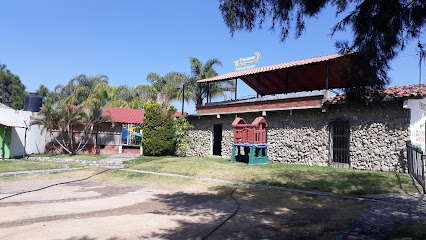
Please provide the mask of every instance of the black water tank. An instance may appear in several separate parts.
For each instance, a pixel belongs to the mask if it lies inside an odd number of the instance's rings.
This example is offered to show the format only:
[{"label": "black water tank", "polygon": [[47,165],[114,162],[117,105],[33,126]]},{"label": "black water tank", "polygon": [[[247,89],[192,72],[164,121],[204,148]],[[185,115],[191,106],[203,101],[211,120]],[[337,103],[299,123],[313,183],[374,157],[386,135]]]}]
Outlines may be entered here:
[{"label": "black water tank", "polygon": [[28,93],[30,94],[26,96],[24,102],[24,111],[39,112],[42,105],[42,97],[41,97],[36,93]]}]

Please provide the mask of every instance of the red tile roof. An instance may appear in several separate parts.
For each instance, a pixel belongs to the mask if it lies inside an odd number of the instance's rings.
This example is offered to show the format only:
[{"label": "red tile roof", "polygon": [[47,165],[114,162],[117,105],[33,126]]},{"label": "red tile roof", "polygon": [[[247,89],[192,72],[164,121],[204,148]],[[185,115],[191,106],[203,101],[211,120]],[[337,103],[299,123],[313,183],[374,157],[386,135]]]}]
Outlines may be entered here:
[{"label": "red tile roof", "polygon": [[[388,98],[394,99],[403,98],[418,98],[426,96],[426,84],[421,84],[420,87],[420,91],[419,88],[419,84],[412,84],[414,85],[396,86],[390,87],[382,89],[383,90],[373,90],[369,95],[368,93],[367,99],[374,94],[376,94],[380,97],[385,99]],[[346,95],[343,93],[329,98],[326,102],[335,103],[342,101],[346,99]]]},{"label": "red tile roof", "polygon": [[113,107],[103,107],[109,110],[108,111],[105,115],[109,115],[114,122],[121,123],[135,123],[135,124],[139,123],[143,123],[144,110],[134,109],[121,108]]},{"label": "red tile roof", "polygon": [[240,77],[252,75],[260,73],[272,72],[272,71],[285,69],[290,68],[303,66],[311,64],[326,62],[332,60],[347,56],[349,54],[355,53],[350,51],[350,53],[342,54],[341,53],[318,57],[301,60],[284,63],[268,66],[261,67],[250,69],[239,71],[228,73],[211,78],[199,80],[196,82],[210,82],[228,80],[240,78]]},{"label": "red tile roof", "polygon": [[[143,122],[144,110],[142,109],[131,109],[127,108],[109,107],[100,107],[108,110],[108,112],[103,114],[110,116],[114,122],[121,123],[125,123],[142,124]],[[182,112],[177,112],[172,116],[177,117],[182,116]],[[79,106],[73,106],[73,108],[77,108]],[[184,115],[188,114],[184,111]],[[85,106],[83,107],[87,107],[89,106]]]},{"label": "red tile roof", "polygon": [[[130,123],[139,124],[143,123],[144,110],[136,109],[121,108],[113,107],[102,107],[110,110],[108,111],[110,112],[105,114],[110,114],[111,117],[114,122],[121,123]],[[182,116],[182,112],[177,112],[172,116],[177,117]],[[188,114],[185,111],[184,114]]]}]

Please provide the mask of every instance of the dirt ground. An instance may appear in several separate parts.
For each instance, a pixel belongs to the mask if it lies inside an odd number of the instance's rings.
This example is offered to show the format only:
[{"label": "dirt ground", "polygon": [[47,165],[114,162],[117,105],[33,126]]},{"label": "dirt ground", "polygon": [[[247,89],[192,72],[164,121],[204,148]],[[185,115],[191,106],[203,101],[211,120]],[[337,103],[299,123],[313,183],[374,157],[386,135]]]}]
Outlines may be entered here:
[{"label": "dirt ground", "polygon": [[[28,193],[5,199],[0,201],[0,239],[70,239],[74,240],[115,239],[202,239],[237,209],[237,203],[229,196],[234,187],[225,185],[200,185],[196,188],[188,186],[197,182],[187,182],[176,184],[175,178],[153,179],[145,178],[140,185],[135,183],[134,175],[131,182],[115,181],[110,179],[96,178],[80,182],[56,186],[39,191]],[[237,214],[211,235],[208,239],[330,239],[361,214],[370,205],[367,203],[321,197],[316,197],[269,191],[238,188],[233,195],[240,203],[241,207]],[[24,191],[34,189],[56,183],[77,179],[89,175],[90,172],[83,172],[81,177],[64,174],[58,174],[47,177],[43,176],[27,178],[0,179],[0,198]],[[165,187],[153,187],[149,181],[160,181],[164,184],[174,185],[173,189]]]}]

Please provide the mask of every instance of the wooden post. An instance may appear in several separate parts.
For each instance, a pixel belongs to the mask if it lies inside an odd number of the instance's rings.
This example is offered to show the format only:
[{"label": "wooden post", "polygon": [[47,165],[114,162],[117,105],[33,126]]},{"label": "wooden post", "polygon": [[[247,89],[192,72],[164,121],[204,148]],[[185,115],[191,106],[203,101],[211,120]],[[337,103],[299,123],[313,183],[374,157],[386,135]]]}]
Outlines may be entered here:
[{"label": "wooden post", "polygon": [[209,103],[209,83],[207,83],[207,99],[206,103]]},{"label": "wooden post", "polygon": [[237,100],[237,80],[239,79],[235,79],[235,100]]},{"label": "wooden post", "polygon": [[259,96],[259,76],[256,77],[257,81],[257,99]]},{"label": "wooden post", "polygon": [[329,76],[329,70],[328,63],[326,63],[326,90],[328,90],[328,86]]},{"label": "wooden post", "polygon": [[286,74],[286,84],[285,82],[286,86],[286,93],[288,93],[288,84],[289,72],[287,69]]}]

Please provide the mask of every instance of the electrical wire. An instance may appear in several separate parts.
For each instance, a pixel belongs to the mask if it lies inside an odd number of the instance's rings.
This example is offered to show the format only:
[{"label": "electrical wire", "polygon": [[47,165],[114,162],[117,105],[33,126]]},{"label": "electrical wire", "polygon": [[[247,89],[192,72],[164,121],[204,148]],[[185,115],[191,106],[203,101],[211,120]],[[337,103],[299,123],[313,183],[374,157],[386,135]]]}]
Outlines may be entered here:
[{"label": "electrical wire", "polygon": [[230,193],[230,197],[237,203],[237,207],[235,211],[223,221],[210,232],[204,237],[201,239],[204,240],[206,239],[216,231],[229,220],[236,215],[240,208],[240,203],[231,195],[238,189],[236,188]]},{"label": "electrical wire", "polygon": [[0,197],[0,201],[2,200],[16,196],[27,193],[34,192],[46,189],[54,186],[66,184],[83,181],[91,178],[95,176],[111,170],[112,169],[109,169],[102,171],[88,177],[76,180],[63,182],[59,183],[57,183],[43,187],[36,189],[26,191],[18,193],[1,198]]}]

